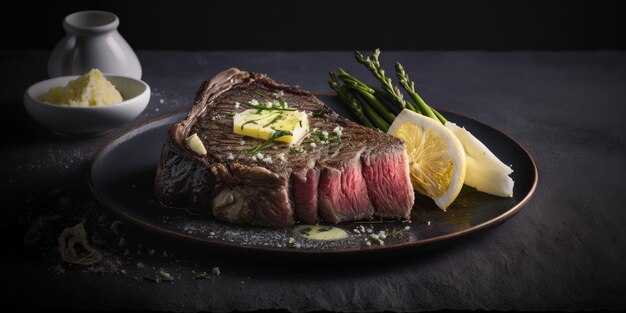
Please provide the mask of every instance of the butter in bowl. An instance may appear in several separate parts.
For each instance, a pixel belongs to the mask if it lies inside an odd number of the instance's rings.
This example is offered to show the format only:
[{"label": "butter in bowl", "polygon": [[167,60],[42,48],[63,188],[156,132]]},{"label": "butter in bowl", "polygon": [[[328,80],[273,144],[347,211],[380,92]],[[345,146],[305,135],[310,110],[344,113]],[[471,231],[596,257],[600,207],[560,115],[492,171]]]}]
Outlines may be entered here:
[{"label": "butter in bowl", "polygon": [[24,95],[24,102],[27,112],[37,121],[44,126],[58,133],[69,135],[97,136],[105,134],[135,119],[148,105],[150,97],[150,87],[143,81],[128,77],[112,75],[103,75],[98,69],[94,69],[82,76],[62,76],[38,82],[27,89]]}]

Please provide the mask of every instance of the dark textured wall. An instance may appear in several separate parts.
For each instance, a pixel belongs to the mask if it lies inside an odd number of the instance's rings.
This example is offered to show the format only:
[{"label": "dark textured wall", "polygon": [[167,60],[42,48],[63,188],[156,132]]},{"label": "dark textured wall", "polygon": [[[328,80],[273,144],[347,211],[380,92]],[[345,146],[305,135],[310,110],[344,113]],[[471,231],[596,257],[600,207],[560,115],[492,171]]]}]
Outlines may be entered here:
[{"label": "dark textured wall", "polygon": [[121,19],[120,32],[135,49],[221,50],[307,50],[368,49],[379,47],[386,49],[446,50],[553,50],[626,49],[626,17],[619,1],[500,1],[496,0],[474,1],[453,0],[435,1],[409,1],[395,0],[373,1],[167,1],[57,1],[34,3],[20,0],[15,10],[5,11],[0,21],[5,40],[0,41],[1,49],[51,49],[64,33],[61,23],[64,16],[75,11],[90,9],[106,10],[116,13]]}]

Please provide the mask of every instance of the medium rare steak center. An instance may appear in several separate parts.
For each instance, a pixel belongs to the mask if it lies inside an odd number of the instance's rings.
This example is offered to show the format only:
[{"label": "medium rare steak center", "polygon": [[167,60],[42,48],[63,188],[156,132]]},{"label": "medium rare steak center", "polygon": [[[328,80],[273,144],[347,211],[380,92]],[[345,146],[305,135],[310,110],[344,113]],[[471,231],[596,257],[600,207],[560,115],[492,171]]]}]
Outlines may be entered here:
[{"label": "medium rare steak center", "polygon": [[169,131],[169,137],[163,148],[155,179],[155,195],[165,205],[183,208],[228,222],[273,227],[291,226],[300,221],[313,224],[321,222],[335,223],[368,219],[375,216],[392,219],[408,218],[414,202],[414,192],[410,181],[407,154],[402,141],[380,131],[364,127],[338,115],[318,99],[302,88],[277,83],[265,75],[231,68],[206,81],[199,90],[192,108],[185,119],[172,125]]}]

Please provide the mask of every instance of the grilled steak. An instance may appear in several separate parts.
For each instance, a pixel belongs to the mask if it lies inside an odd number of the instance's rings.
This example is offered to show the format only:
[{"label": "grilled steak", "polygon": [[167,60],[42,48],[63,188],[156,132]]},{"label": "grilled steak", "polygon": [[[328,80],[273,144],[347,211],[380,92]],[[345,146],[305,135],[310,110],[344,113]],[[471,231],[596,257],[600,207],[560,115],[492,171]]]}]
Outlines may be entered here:
[{"label": "grilled steak", "polygon": [[[279,84],[262,74],[240,71],[231,67],[203,84],[186,119],[171,126],[168,140],[163,149],[155,180],[156,197],[163,203],[170,206],[189,208],[195,212],[230,222],[275,227],[291,226],[299,220],[309,223],[317,223],[322,220],[333,223],[366,219],[376,216],[395,219],[408,218],[414,201],[414,195],[409,178],[407,155],[402,141],[377,130],[367,128],[339,116],[315,97],[298,87]],[[340,140],[323,144],[302,143],[300,151],[295,151],[288,144],[276,143],[259,154],[247,154],[243,151],[264,141],[233,134],[233,114],[247,109],[239,105],[259,98],[259,94],[272,95],[278,94],[293,108],[316,114],[309,114],[310,127],[330,133],[341,131]],[[197,133],[207,150],[206,156],[197,155],[185,145],[185,137]]]}]

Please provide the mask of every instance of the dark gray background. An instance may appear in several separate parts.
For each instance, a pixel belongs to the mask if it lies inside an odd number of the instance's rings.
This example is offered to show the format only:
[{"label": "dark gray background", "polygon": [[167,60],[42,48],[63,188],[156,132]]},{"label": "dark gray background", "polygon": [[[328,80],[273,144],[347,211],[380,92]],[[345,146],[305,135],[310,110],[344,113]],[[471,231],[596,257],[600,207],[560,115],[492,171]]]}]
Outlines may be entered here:
[{"label": "dark gray background", "polygon": [[471,1],[457,0],[423,1],[399,0],[371,1],[334,1],[330,0],[308,1],[210,1],[190,0],[168,1],[127,1],[119,0],[65,1],[55,0],[33,4],[27,1],[19,1],[11,4],[17,8],[4,12],[0,24],[3,34],[0,49],[50,49],[64,33],[60,23],[64,16],[75,11],[90,9],[107,10],[115,13],[121,18],[120,31],[135,49],[218,50],[345,50],[382,48],[388,50],[541,50],[626,49],[626,15],[619,1],[580,1],[558,0],[535,1],[513,0],[506,1],[492,0]]},{"label": "dark gray background", "polygon": [[[30,119],[22,107],[21,94],[27,86],[46,77],[47,51],[0,52],[1,89],[0,104],[14,113],[3,115],[5,123],[3,144],[0,148],[0,186],[4,199],[0,220],[4,233],[2,240],[2,303],[41,308],[121,308],[187,311],[205,310],[216,311],[280,308],[294,311],[323,310],[356,311],[420,311],[444,309],[498,309],[535,310],[626,309],[626,231],[626,192],[623,175],[626,171],[626,87],[626,52],[383,52],[384,65],[388,68],[397,60],[405,65],[424,97],[431,105],[460,112],[500,129],[526,147],[539,167],[539,182],[535,195],[519,214],[494,229],[413,256],[349,264],[285,264],[280,260],[260,261],[245,255],[230,257],[219,251],[168,239],[131,227],[125,232],[131,254],[125,257],[108,227],[115,217],[95,201],[86,183],[87,162],[93,153],[116,133],[96,138],[70,138],[53,135]],[[266,73],[278,81],[299,85],[314,92],[330,92],[326,84],[327,72],[341,66],[373,84],[370,75],[352,59],[352,52],[189,52],[137,51],[145,72],[143,78],[154,89],[149,107],[134,123],[171,111],[189,108],[199,83],[230,66]],[[106,235],[110,238],[100,248],[111,253],[103,264],[90,268],[76,268],[60,262],[52,244],[25,248],[21,239],[34,216],[62,213],[66,219],[86,217],[89,235]],[[141,280],[161,267],[176,277],[172,284],[156,284]],[[192,280],[192,271],[210,271],[213,266],[220,266],[223,275],[205,280]],[[164,249],[170,257],[161,257]]]},{"label": "dark gray background", "polygon": [[[626,209],[626,190],[623,175],[626,171],[626,52],[611,49],[625,49],[625,17],[617,1],[385,1],[376,7],[360,2],[251,2],[183,1],[163,3],[115,1],[16,3],[16,10],[4,11],[0,24],[4,36],[0,43],[0,134],[0,192],[4,200],[0,213],[2,254],[2,303],[24,307],[102,309],[200,310],[219,311],[262,309],[366,311],[404,311],[496,309],[535,310],[626,309]],[[150,104],[134,124],[165,113],[189,108],[200,82],[231,66],[266,73],[281,83],[296,84],[314,92],[328,93],[327,72],[340,66],[373,83],[368,73],[351,58],[353,49],[383,48],[383,63],[390,69],[394,61],[401,61],[416,82],[423,97],[434,106],[460,112],[502,130],[527,148],[537,163],[540,179],[535,195],[518,215],[497,228],[416,255],[374,262],[320,265],[256,260],[246,256],[230,256],[198,246],[164,238],[130,226],[125,230],[131,255],[124,256],[108,226],[117,218],[95,201],[86,183],[87,164],[94,151],[125,128],[98,138],[72,138],[56,136],[33,121],[22,108],[22,94],[29,85],[47,77],[46,64],[50,49],[63,35],[61,20],[66,14],[83,9],[111,10],[121,17],[120,32],[137,51],[144,70],[143,78],[153,89]],[[107,238],[100,248],[110,253],[104,263],[92,268],[76,268],[60,262],[53,243],[24,248],[23,236],[34,217],[61,213],[67,220],[87,218],[87,232]],[[141,279],[161,267],[175,276],[174,283],[157,285]],[[210,271],[213,266],[220,266],[223,275],[205,280],[192,280],[192,271]],[[446,51],[442,50],[494,50],[499,51]],[[551,52],[510,50],[557,50]]]}]

